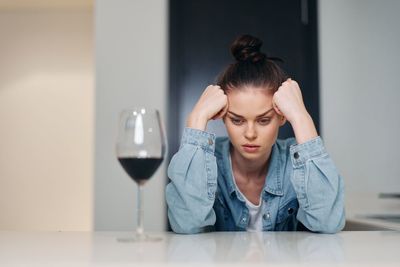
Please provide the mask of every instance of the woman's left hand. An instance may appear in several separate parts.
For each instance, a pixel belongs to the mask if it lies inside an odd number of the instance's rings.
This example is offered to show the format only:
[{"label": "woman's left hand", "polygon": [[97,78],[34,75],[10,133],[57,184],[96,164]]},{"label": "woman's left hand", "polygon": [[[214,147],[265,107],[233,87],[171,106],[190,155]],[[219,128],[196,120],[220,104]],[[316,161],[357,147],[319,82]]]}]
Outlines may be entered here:
[{"label": "woman's left hand", "polygon": [[279,115],[284,116],[292,124],[296,119],[309,115],[305,107],[302,96],[301,91],[297,82],[289,78],[284,82],[282,84],[274,94],[273,97],[273,106],[275,110]]},{"label": "woman's left hand", "polygon": [[274,94],[272,103],[275,110],[278,114],[285,117],[289,121],[293,128],[298,145],[304,143],[318,136],[318,134],[312,119],[305,107],[302,96],[299,86],[296,81],[292,80],[290,78],[283,83]]}]

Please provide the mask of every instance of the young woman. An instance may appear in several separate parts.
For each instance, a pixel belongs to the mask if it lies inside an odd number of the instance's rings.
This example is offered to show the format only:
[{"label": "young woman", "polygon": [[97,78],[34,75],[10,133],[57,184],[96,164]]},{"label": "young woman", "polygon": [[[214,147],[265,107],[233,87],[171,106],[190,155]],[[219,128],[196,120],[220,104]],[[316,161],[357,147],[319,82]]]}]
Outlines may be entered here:
[{"label": "young woman", "polygon": [[[295,81],[287,78],[283,71],[273,60],[260,52],[262,42],[254,37],[245,34],[234,41],[230,49],[237,62],[228,66],[218,79],[218,85],[211,85],[206,88],[187,119],[187,126],[184,130],[180,148],[171,160],[168,170],[168,175],[171,180],[166,189],[169,221],[173,230],[178,233],[197,233],[207,231],[287,231],[305,230],[324,233],[334,233],[341,230],[345,223],[344,200],[344,184],[324,146],[322,140],[318,135],[312,119],[305,108],[299,86]],[[229,137],[218,137],[206,131],[207,121],[222,118]],[[279,129],[287,120],[292,126],[296,137],[283,140],[277,139]]]}]

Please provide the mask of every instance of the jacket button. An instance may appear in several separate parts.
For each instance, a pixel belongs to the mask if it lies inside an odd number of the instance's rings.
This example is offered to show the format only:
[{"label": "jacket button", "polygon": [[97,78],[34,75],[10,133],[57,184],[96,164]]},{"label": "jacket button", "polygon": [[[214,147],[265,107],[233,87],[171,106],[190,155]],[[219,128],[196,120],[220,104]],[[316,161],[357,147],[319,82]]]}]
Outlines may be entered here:
[{"label": "jacket button", "polygon": [[294,158],[296,159],[300,158],[298,157],[300,156],[298,152],[295,152],[294,154]]},{"label": "jacket button", "polygon": [[292,208],[288,208],[288,214],[292,214],[294,211],[294,209]]},{"label": "jacket button", "polygon": [[263,215],[263,219],[266,220],[270,218],[270,214],[268,213]]}]

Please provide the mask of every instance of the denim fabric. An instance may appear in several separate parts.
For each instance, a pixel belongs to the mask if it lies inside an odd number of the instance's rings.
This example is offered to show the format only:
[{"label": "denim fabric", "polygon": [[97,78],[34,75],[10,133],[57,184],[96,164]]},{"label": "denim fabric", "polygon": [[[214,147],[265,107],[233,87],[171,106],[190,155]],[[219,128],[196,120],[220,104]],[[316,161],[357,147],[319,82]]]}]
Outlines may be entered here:
[{"label": "denim fabric", "polygon": [[[293,137],[282,141],[278,139],[273,146],[266,180],[262,193],[262,199],[265,203],[263,213],[263,231],[290,231],[305,230],[324,233],[334,233],[343,229],[345,222],[344,199],[344,183],[333,162],[325,149],[321,137],[316,137],[308,142],[298,145]],[[214,134],[185,127],[179,151],[173,157],[168,168],[168,175],[171,180],[166,189],[166,197],[168,208],[168,218],[174,232],[181,233],[198,233],[208,231],[245,231],[249,222],[249,212],[244,200],[233,180],[230,159],[230,140],[226,137],[220,137],[216,138]]]}]

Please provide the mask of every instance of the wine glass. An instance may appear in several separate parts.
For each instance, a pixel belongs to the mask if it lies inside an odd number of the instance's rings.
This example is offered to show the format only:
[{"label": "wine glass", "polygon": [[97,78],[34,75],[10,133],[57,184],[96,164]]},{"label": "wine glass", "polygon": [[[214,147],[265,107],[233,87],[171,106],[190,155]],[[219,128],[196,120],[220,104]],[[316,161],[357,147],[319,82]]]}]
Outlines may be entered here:
[{"label": "wine glass", "polygon": [[143,196],[142,187],[152,176],[161,164],[165,155],[166,147],[165,135],[158,110],[141,107],[129,109],[123,110],[120,114],[116,147],[116,152],[118,160],[128,175],[135,181],[138,186],[137,205],[137,226],[135,236],[128,238],[123,238],[117,240],[124,242],[149,241],[156,241],[162,239],[148,236],[144,233],[143,222]]}]

